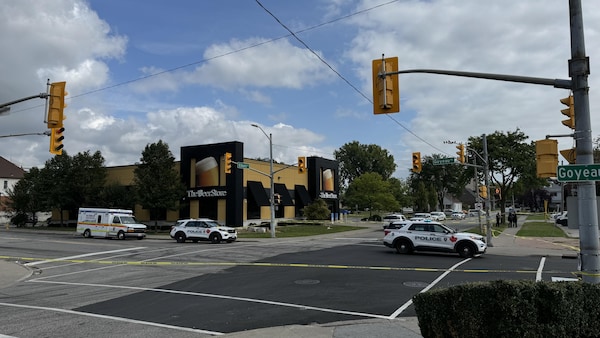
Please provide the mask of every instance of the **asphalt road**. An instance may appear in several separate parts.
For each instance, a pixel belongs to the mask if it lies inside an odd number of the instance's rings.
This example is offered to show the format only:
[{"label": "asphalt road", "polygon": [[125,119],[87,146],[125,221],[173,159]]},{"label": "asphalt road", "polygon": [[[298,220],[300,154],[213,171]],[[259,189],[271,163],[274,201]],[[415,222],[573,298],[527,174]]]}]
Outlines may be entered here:
[{"label": "asphalt road", "polygon": [[199,337],[281,325],[337,322],[347,320],[416,316],[410,300],[415,294],[429,288],[443,287],[470,282],[503,279],[538,279],[549,280],[553,277],[573,277],[578,261],[553,257],[528,256],[520,257],[486,254],[480,257],[466,260],[452,254],[427,254],[399,255],[381,244],[382,233],[380,225],[374,224],[370,230],[311,238],[246,240],[228,244],[191,243],[179,244],[171,240],[125,240],[85,239],[68,233],[48,234],[25,232],[1,232],[0,245],[3,260],[19,260],[35,272],[29,279],[0,290],[0,333],[20,337],[100,337],[113,336],[144,337]]}]

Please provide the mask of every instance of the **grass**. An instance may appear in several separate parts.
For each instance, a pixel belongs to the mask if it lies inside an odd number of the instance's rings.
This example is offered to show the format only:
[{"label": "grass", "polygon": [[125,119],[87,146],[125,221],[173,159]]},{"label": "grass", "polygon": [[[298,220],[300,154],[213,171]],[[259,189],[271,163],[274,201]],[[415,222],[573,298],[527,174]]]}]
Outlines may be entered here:
[{"label": "grass", "polygon": [[[276,237],[280,238],[291,237],[300,237],[336,233],[361,229],[366,227],[338,225],[289,225],[285,226],[276,226]],[[238,230],[238,238],[271,238],[270,229],[266,228],[266,233],[251,232],[240,230]]]},{"label": "grass", "polygon": [[553,223],[549,223],[544,221],[527,221],[522,225],[520,230],[516,234],[517,236],[530,237],[567,237],[564,231],[555,226]]}]

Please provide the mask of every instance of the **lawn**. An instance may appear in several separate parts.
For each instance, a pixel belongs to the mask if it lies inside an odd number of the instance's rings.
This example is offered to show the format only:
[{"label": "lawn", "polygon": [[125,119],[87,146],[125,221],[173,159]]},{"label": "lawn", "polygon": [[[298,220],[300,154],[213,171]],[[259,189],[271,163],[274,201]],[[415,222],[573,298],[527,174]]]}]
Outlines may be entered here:
[{"label": "lawn", "polygon": [[552,223],[547,222],[543,221],[527,221],[522,225],[520,230],[516,234],[517,236],[532,237],[567,237],[564,231],[557,227]]}]

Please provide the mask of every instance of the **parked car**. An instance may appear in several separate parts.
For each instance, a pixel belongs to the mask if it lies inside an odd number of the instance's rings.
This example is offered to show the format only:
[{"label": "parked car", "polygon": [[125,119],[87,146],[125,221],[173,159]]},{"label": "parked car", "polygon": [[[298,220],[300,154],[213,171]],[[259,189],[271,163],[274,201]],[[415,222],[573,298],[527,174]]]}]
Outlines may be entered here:
[{"label": "parked car", "polygon": [[461,220],[465,219],[465,213],[461,212],[453,212],[451,216],[452,219],[455,220]]},{"label": "parked car", "polygon": [[437,221],[444,221],[446,220],[446,216],[444,212],[437,211],[433,211],[431,212],[430,212],[432,220]]},{"label": "parked car", "polygon": [[568,226],[568,216],[567,211],[563,211],[559,216],[557,216],[555,220],[556,224],[558,224],[564,226]]},{"label": "parked car", "polygon": [[404,215],[400,214],[390,214],[383,217],[383,223],[382,225],[384,230],[390,223],[397,221],[406,221],[406,217]]}]

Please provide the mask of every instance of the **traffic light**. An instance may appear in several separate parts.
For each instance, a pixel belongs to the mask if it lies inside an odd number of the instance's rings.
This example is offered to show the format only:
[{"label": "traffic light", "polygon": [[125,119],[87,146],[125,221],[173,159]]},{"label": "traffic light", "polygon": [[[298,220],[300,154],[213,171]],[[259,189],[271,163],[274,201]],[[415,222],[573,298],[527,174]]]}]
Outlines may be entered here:
[{"label": "traffic light", "polygon": [[569,107],[560,111],[562,114],[568,117],[567,119],[563,120],[562,119],[562,124],[572,129],[575,129],[575,117],[574,104],[574,100],[572,95],[569,96],[569,97],[561,99],[560,102]]},{"label": "traffic light", "polygon": [[50,153],[57,155],[62,155],[62,150],[64,146],[62,142],[63,142],[64,138],[64,133],[65,127],[60,127],[62,128],[53,128],[51,129],[50,140],[50,147],[49,149]]},{"label": "traffic light", "polygon": [[281,204],[281,195],[279,193],[275,193],[277,194],[274,194],[274,203],[278,205]]},{"label": "traffic light", "polygon": [[458,155],[457,158],[460,163],[465,163],[465,148],[464,144],[460,144],[455,147],[459,150],[456,154]]},{"label": "traffic light", "polygon": [[47,119],[47,127],[52,129],[53,128],[63,128],[63,120],[65,119],[64,112],[64,108],[68,106],[65,103],[65,96],[69,94],[65,90],[66,82],[58,82],[50,84],[49,101]]},{"label": "traffic light", "polygon": [[306,170],[306,158],[304,157],[298,157],[298,173],[301,174],[305,172]]},{"label": "traffic light", "polygon": [[487,186],[480,186],[479,189],[479,196],[484,199],[487,199],[488,194],[487,193]]},{"label": "traffic light", "polygon": [[558,157],[557,140],[551,139],[546,139],[542,140],[535,141],[536,153],[536,169],[537,177],[543,178],[556,177],[557,175]]},{"label": "traffic light", "polygon": [[232,170],[232,155],[230,152],[226,152],[225,155],[225,168],[224,170],[226,174],[231,174]]},{"label": "traffic light", "polygon": [[413,152],[412,155],[412,171],[416,173],[420,173],[422,171],[422,167],[421,158],[420,152]]},{"label": "traffic light", "polygon": [[372,67],[373,95],[374,108],[374,114],[384,114],[398,112],[400,111],[399,98],[399,78],[398,74],[388,75],[384,75],[387,73],[398,72],[398,57],[391,58],[384,58],[372,61]]},{"label": "traffic light", "polygon": [[560,154],[566,159],[569,164],[576,164],[576,148],[572,148],[568,149],[560,150]]}]

